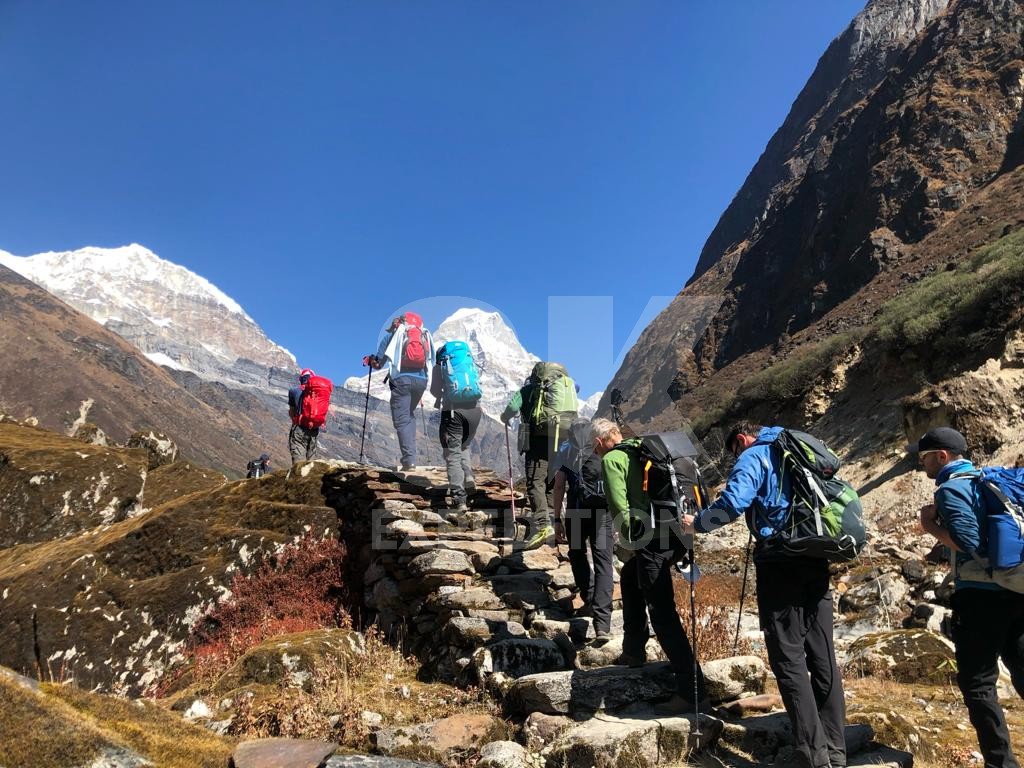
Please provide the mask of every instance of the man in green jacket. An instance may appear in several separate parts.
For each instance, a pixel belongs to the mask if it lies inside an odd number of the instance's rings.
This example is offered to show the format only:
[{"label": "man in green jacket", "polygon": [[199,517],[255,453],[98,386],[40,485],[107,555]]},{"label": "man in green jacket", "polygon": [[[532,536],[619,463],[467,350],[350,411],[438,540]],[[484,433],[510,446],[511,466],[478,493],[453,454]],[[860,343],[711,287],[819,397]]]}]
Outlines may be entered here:
[{"label": "man in green jacket", "polygon": [[681,710],[689,710],[693,706],[694,672],[696,667],[698,692],[701,708],[705,705],[706,692],[703,675],[696,666],[693,651],[676,610],[671,571],[677,552],[665,548],[664,537],[655,535],[646,543],[640,542],[641,532],[651,528],[650,501],[643,489],[643,468],[639,455],[640,438],[624,439],[618,426],[608,419],[596,419],[593,423],[594,447],[602,459],[606,499],[620,538],[615,551],[624,562],[620,577],[624,624],[623,652],[618,662],[635,668],[647,662],[645,648],[649,635],[647,616],[648,611],[655,634],[675,673],[678,693],[673,703]]}]

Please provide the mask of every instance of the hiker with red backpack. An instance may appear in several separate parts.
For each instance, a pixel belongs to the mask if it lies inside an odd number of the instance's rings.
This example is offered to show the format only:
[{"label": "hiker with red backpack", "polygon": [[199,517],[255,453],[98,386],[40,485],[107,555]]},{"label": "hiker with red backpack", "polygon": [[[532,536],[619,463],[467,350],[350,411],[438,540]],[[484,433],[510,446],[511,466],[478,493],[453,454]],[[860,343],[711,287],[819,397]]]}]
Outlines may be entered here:
[{"label": "hiker with red backpack", "polygon": [[910,449],[929,478],[936,482],[934,501],[920,510],[920,526],[950,549],[955,580],[952,598],[952,638],[955,646],[956,676],[986,766],[1016,768],[1017,763],[996,686],[1000,659],[1006,664],[1018,695],[1024,696],[1024,599],[1022,579],[1024,548],[1024,519],[1021,509],[1024,498],[1024,470],[1017,468],[977,468],[966,458],[967,444],[962,434],[946,426],[927,431]]},{"label": "hiker with red backpack", "polygon": [[398,438],[401,456],[400,469],[407,471],[416,468],[416,427],[415,412],[427,387],[429,370],[434,354],[430,332],[424,327],[422,318],[414,312],[407,312],[393,319],[380,342],[376,354],[368,356],[363,360],[375,370],[390,366],[388,376],[392,419]]},{"label": "hiker with red backpack", "polygon": [[293,387],[288,392],[289,415],[293,424],[289,433],[289,450],[293,465],[302,460],[313,460],[317,449],[319,433],[326,421],[333,384],[328,378],[318,376],[309,368],[301,370],[299,377],[299,386]]}]

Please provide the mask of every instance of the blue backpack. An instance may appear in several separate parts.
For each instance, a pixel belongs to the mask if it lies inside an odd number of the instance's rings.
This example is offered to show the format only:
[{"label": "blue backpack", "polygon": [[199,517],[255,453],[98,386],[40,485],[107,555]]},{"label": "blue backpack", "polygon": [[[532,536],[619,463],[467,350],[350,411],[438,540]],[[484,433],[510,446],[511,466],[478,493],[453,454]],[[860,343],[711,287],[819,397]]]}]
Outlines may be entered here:
[{"label": "blue backpack", "polygon": [[988,467],[974,473],[963,473],[973,477],[980,497],[985,507],[986,517],[980,532],[987,556],[983,558],[976,552],[969,553],[973,560],[960,568],[960,576],[969,580],[991,580],[1007,589],[1017,592],[1024,592],[1024,469],[1014,468]]},{"label": "blue backpack", "polygon": [[445,404],[454,407],[474,407],[482,396],[479,382],[479,374],[468,344],[463,341],[449,341],[438,350],[436,357],[443,379],[443,394]]}]

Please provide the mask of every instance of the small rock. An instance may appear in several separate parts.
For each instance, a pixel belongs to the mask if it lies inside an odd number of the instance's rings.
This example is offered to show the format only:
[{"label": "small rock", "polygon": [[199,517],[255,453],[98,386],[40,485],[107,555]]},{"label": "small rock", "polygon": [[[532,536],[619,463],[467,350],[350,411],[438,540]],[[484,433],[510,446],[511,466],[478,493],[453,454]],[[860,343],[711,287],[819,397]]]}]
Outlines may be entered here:
[{"label": "small rock", "polygon": [[481,768],[530,768],[531,764],[526,751],[522,746],[515,742],[509,741],[497,741],[486,744],[480,751],[480,761],[476,764]]},{"label": "small rock", "polygon": [[316,768],[338,748],[338,744],[311,740],[279,738],[269,738],[241,742],[235,749],[231,757],[231,765],[235,768]]}]

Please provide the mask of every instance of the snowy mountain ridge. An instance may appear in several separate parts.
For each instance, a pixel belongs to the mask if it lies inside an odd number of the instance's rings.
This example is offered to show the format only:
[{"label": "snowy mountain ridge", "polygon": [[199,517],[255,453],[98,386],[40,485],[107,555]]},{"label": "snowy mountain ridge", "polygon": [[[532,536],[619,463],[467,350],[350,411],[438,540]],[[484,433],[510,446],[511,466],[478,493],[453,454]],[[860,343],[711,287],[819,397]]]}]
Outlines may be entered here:
[{"label": "snowy mountain ridge", "polygon": [[234,383],[247,387],[266,387],[272,368],[294,369],[296,360],[289,351],[271,341],[237,302],[204,278],[179,265],[166,260],[138,243],[115,248],[86,247],[73,251],[43,253],[21,257],[0,250],[0,263],[34,282],[135,345],[155,363],[194,372],[202,378]]}]

